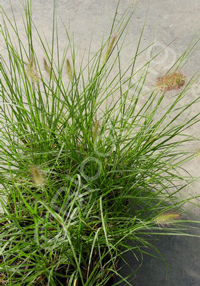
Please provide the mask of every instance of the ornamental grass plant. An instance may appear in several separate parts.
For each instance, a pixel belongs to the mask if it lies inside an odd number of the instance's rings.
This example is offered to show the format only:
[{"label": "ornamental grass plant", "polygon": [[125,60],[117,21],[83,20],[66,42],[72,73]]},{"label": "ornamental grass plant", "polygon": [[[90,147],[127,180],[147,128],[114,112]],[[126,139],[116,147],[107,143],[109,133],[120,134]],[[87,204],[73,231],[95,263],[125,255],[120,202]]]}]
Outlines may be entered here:
[{"label": "ornamental grass plant", "polygon": [[[34,285],[41,286],[52,285],[82,286],[103,285],[118,285],[120,280],[126,285],[131,285],[128,277],[122,277],[119,271],[119,260],[124,260],[123,254],[131,251],[134,258],[139,261],[143,254],[148,252],[151,245],[150,237],[161,235],[190,235],[191,227],[198,227],[198,222],[187,218],[188,205],[195,205],[194,197],[186,198],[181,196],[182,190],[195,180],[183,168],[186,162],[194,157],[194,153],[185,148],[188,143],[199,140],[186,131],[199,122],[199,112],[189,112],[199,101],[199,96],[184,105],[183,100],[200,76],[197,72],[188,79],[184,78],[166,103],[165,99],[172,88],[165,88],[166,81],[159,81],[165,85],[159,89],[156,82],[147,93],[143,90],[148,74],[150,65],[159,54],[153,55],[153,45],[151,58],[137,71],[136,66],[137,59],[146,49],[140,49],[145,23],[139,38],[135,54],[126,68],[122,68],[121,57],[124,45],[123,34],[136,8],[132,2],[118,22],[116,18],[120,0],[117,5],[109,37],[93,56],[89,55],[87,64],[77,63],[75,46],[66,28],[67,48],[61,55],[59,51],[55,8],[53,20],[52,45],[48,46],[32,21],[31,1],[24,1],[24,29],[26,33],[26,43],[21,37],[14,14],[11,20],[1,7],[1,37],[7,56],[1,59],[0,163],[1,167],[0,178],[2,211],[0,215],[0,284],[16,286]],[[197,44],[198,40],[187,47],[185,51],[168,71],[167,85],[171,75],[180,74],[179,71]],[[35,48],[39,44],[43,51],[43,56],[36,55]],[[33,36],[33,29],[37,36],[37,42]]]}]

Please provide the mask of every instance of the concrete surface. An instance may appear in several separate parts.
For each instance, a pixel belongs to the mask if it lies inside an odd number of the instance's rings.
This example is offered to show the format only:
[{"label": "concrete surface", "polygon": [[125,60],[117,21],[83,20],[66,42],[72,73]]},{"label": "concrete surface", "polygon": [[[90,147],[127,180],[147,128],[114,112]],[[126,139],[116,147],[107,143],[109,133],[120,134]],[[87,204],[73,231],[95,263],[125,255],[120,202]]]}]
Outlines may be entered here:
[{"label": "concrete surface", "polygon": [[[141,47],[146,47],[156,39],[158,44],[156,48],[159,50],[169,45],[161,54],[153,65],[147,89],[153,84],[155,84],[155,78],[165,73],[170,66],[179,56],[194,37],[197,39],[200,35],[199,31],[200,25],[200,0],[142,0],[137,2],[137,8],[130,22],[126,35],[126,42],[130,43],[125,49],[122,56],[122,62],[128,62],[136,49],[137,41],[146,17],[146,23]],[[194,238],[174,237],[164,237],[154,245],[160,250],[168,265],[168,273],[166,273],[165,263],[152,257],[144,256],[143,264],[135,280],[131,282],[131,285],[138,286],[200,286],[200,239]],[[103,36],[108,37],[117,0],[57,0],[57,13],[66,26],[70,28],[70,32],[74,34],[75,41],[80,59],[85,52],[86,56],[92,35],[92,40],[91,53],[94,53],[100,47]],[[51,37],[53,2],[52,0],[33,0],[33,18],[41,33],[43,32],[48,41]],[[183,73],[189,78],[200,66],[200,52],[199,47],[193,54],[186,65],[182,67]],[[187,170],[194,176],[199,176],[200,172],[200,157],[197,157],[186,165]],[[16,0],[11,0],[19,28],[20,30],[23,22],[20,13],[20,1]],[[198,180],[183,193],[184,196],[196,195],[200,195],[200,183]],[[122,0],[119,9],[117,20],[121,17],[131,1],[127,0]],[[188,102],[200,94],[200,89],[198,84],[192,92],[184,99]],[[64,49],[65,37],[64,32],[60,20],[58,19],[60,30],[60,49]],[[0,3],[10,16],[11,13],[8,0],[1,0]],[[149,52],[146,52],[138,60],[138,67],[148,59]],[[200,135],[200,126],[196,126],[187,132],[193,134]],[[128,259],[133,268],[137,264],[133,256],[129,255]],[[200,213],[199,208],[194,208],[193,213],[198,220]],[[187,148],[193,148],[194,152],[199,150],[200,146],[191,145]],[[122,272],[123,275],[131,272],[127,266]],[[193,234],[200,234],[200,228],[193,231]],[[3,55],[4,48],[0,45],[0,49]],[[41,52],[38,46],[38,54]],[[191,110],[192,113],[198,110]]]}]

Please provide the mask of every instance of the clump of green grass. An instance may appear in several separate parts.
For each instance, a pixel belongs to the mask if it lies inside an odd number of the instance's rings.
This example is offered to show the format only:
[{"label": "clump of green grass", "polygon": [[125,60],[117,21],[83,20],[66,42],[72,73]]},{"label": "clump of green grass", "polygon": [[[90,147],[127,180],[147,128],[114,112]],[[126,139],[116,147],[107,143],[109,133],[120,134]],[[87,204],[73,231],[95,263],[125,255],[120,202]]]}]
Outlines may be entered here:
[{"label": "clump of green grass", "polygon": [[[5,285],[52,285],[83,286],[117,284],[116,275],[129,286],[128,277],[120,277],[118,270],[118,262],[125,252],[131,251],[138,259],[150,244],[148,235],[159,234],[188,235],[182,231],[186,228],[184,217],[184,207],[191,199],[181,199],[178,193],[194,179],[182,175],[183,164],[193,157],[192,152],[183,151],[180,147],[189,141],[198,140],[186,134],[185,130],[199,121],[198,113],[182,122],[182,118],[200,99],[195,99],[186,105],[182,105],[182,100],[199,75],[193,76],[171,101],[169,105],[165,105],[165,91],[161,92],[154,89],[145,95],[146,100],[143,106],[139,106],[139,100],[143,95],[142,88],[148,73],[148,67],[154,58],[150,59],[144,66],[147,71],[134,83],[136,59],[144,50],[139,52],[142,33],[138,43],[137,50],[126,71],[122,73],[120,58],[123,44],[119,43],[134,9],[133,4],[129,7],[119,22],[116,23],[116,10],[109,39],[85,65],[76,70],[75,48],[66,33],[69,44],[59,64],[55,65],[54,50],[58,46],[55,22],[52,34],[52,49],[47,46],[38,32],[38,37],[43,50],[43,66],[41,67],[34,48],[39,42],[34,42],[31,15],[31,1],[25,4],[25,28],[29,50],[21,40],[15,18],[11,21],[2,9],[1,13],[3,20],[1,31],[8,58],[2,59],[1,105],[0,120],[0,162],[1,166],[0,181],[2,185],[1,193],[7,200],[1,200],[3,209],[0,219],[0,229],[1,248],[0,257],[1,283]],[[185,52],[174,65],[180,65],[185,59]],[[115,58],[112,52],[117,46],[118,52]],[[62,78],[68,73],[68,83]],[[15,34],[17,42],[11,36],[11,31]],[[188,55],[192,50],[189,46],[186,50]],[[71,58],[65,56],[71,52]]]}]

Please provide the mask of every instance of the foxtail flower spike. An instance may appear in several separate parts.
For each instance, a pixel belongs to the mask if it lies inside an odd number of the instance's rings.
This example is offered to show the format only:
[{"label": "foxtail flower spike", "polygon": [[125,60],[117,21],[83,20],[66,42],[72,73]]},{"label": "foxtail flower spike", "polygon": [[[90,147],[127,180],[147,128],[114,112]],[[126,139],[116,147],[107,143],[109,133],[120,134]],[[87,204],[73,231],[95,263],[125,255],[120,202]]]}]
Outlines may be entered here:
[{"label": "foxtail flower spike", "polygon": [[97,120],[94,125],[92,136],[93,137],[93,141],[95,142],[98,134],[99,124],[99,120]]},{"label": "foxtail flower spike", "polygon": [[117,36],[118,35],[114,34],[109,43],[106,51],[105,54],[103,62],[105,64],[107,61],[112,51],[114,44],[116,40]]},{"label": "foxtail flower spike", "polygon": [[41,187],[44,186],[45,182],[45,179],[42,173],[39,169],[38,166],[33,166],[31,169],[32,178],[34,183],[37,187]]},{"label": "foxtail flower spike", "polygon": [[156,84],[157,88],[161,90],[162,91],[176,90],[182,87],[185,83],[185,76],[180,72],[175,72],[175,71],[173,72],[165,75],[165,76],[157,78],[157,82]]},{"label": "foxtail flower spike", "polygon": [[69,59],[67,59],[66,62],[67,73],[70,81],[73,82],[73,72]]},{"label": "foxtail flower spike", "polygon": [[45,72],[46,71],[50,77],[51,74],[53,80],[55,80],[55,74],[53,70],[52,71],[51,73],[51,69],[48,64],[45,58],[43,60]]},{"label": "foxtail flower spike", "polygon": [[180,214],[179,213],[171,212],[164,212],[166,213],[159,214],[154,220],[155,223],[159,226],[163,227],[172,225],[172,224],[180,218]]},{"label": "foxtail flower spike", "polygon": [[34,59],[32,56],[28,64],[27,70],[27,74],[33,82],[39,83],[38,82],[40,78],[38,72],[35,67],[34,63]]}]

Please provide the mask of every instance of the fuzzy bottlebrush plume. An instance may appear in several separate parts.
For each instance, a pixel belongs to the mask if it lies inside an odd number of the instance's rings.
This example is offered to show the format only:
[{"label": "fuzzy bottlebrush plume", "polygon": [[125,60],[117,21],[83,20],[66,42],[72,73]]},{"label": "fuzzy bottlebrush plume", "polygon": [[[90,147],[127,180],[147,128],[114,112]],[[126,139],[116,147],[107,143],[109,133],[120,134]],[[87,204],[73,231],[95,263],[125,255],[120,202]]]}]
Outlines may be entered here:
[{"label": "fuzzy bottlebrush plume", "polygon": [[31,169],[32,178],[34,183],[37,187],[41,187],[44,186],[45,182],[45,180],[44,176],[41,171],[38,167],[39,166],[33,166]]},{"label": "fuzzy bottlebrush plume", "polygon": [[98,134],[99,124],[99,120],[97,120],[94,125],[92,136],[93,137],[93,141],[95,142]]},{"label": "fuzzy bottlebrush plume", "polygon": [[116,33],[115,36],[114,34],[110,41],[107,48],[104,58],[103,63],[107,63],[106,62],[108,59],[111,53],[115,42],[117,37]]},{"label": "fuzzy bottlebrush plume", "polygon": [[157,88],[161,90],[162,91],[176,90],[183,86],[185,83],[185,76],[180,72],[173,72],[171,73],[166,75],[162,77],[157,78],[157,82],[156,84]]},{"label": "fuzzy bottlebrush plume", "polygon": [[55,80],[56,76],[55,78],[55,74],[53,70],[52,71],[51,73],[51,69],[48,64],[45,58],[43,60],[45,72],[46,71],[50,77],[50,74],[53,80]]},{"label": "fuzzy bottlebrush plume", "polygon": [[73,82],[73,72],[69,59],[67,59],[66,62],[67,73],[70,81]]},{"label": "fuzzy bottlebrush plume", "polygon": [[27,69],[27,73],[31,80],[34,82],[38,83],[38,82],[40,78],[38,72],[35,67],[34,63],[34,59],[35,58],[31,57],[30,61],[29,61]]},{"label": "fuzzy bottlebrush plume", "polygon": [[171,212],[166,212],[157,216],[156,217],[154,220],[155,223],[159,226],[163,227],[172,225],[172,224],[180,218],[180,214],[179,213]]}]

